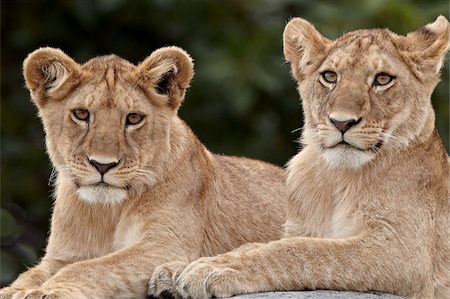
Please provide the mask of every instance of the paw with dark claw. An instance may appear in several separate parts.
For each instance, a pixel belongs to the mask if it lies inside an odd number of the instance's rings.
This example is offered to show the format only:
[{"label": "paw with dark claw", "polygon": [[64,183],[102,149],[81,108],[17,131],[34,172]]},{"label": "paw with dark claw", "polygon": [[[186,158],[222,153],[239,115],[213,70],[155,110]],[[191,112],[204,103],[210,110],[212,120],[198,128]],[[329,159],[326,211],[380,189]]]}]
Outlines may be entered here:
[{"label": "paw with dark claw", "polygon": [[176,279],[181,273],[188,264],[188,263],[177,261],[164,264],[156,267],[150,280],[147,294],[154,297],[159,298],[181,298],[176,291],[174,284],[174,279]]}]

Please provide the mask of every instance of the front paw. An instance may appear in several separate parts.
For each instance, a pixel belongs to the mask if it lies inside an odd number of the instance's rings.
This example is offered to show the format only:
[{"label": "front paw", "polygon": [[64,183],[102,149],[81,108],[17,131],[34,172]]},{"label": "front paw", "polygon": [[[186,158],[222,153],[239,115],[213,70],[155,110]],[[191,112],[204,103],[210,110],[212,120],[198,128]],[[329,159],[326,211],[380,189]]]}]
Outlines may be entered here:
[{"label": "front paw", "polygon": [[202,258],[190,264],[175,280],[176,290],[183,298],[194,298],[199,299],[215,297],[229,297],[233,295],[242,293],[241,288],[243,271],[238,259],[230,256],[226,257],[217,256],[217,257]]},{"label": "front paw", "polygon": [[148,295],[156,297],[160,297],[170,296],[176,298],[180,298],[176,291],[174,284],[174,279],[178,277],[188,264],[180,261],[177,261],[168,263],[156,267],[149,282]]},{"label": "front paw", "polygon": [[[71,299],[75,298],[86,299],[91,297],[84,295],[81,289],[73,285],[67,284],[62,284],[60,285],[46,286],[36,289],[27,291],[24,298],[25,299]],[[14,296],[13,299],[17,299]]]},{"label": "front paw", "polygon": [[7,287],[0,289],[0,299],[21,299],[25,297],[26,290],[21,288],[10,287]]},{"label": "front paw", "polygon": [[28,299],[43,298],[44,294],[38,289],[34,289],[34,288],[29,289],[15,288],[9,287],[0,290],[0,299]]}]

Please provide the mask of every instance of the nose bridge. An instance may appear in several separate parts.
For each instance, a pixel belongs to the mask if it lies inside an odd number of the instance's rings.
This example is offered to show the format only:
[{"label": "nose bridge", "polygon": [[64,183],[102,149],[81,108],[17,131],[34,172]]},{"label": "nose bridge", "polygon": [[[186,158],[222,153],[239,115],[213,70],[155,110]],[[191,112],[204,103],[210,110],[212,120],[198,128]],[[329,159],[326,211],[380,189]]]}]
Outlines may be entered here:
[{"label": "nose bridge", "polygon": [[88,144],[87,152],[90,159],[98,160],[98,162],[103,163],[117,162],[120,158],[121,146],[121,141],[122,135],[119,134],[124,131],[117,127],[120,125],[120,120],[114,120],[114,116],[109,118],[105,115],[105,117],[101,119],[94,120],[92,131],[93,131]]},{"label": "nose bridge", "polygon": [[363,115],[365,111],[369,109],[370,102],[368,93],[367,93],[364,85],[353,82],[342,82],[342,83],[335,92],[332,98],[330,98],[328,109],[328,115],[336,113],[344,114],[350,116],[352,116],[348,118],[358,119]]}]

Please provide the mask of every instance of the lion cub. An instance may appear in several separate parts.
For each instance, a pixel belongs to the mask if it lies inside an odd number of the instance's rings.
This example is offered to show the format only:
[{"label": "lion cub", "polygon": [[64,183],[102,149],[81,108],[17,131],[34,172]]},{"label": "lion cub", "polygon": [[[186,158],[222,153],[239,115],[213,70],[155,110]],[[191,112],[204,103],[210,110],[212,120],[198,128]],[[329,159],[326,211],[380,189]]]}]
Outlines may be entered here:
[{"label": "lion cub", "polygon": [[248,159],[215,155],[207,150],[177,114],[193,75],[193,62],[186,52],[176,47],[167,47],[156,50],[138,66],[113,55],[95,58],[82,65],[78,64],[59,49],[41,48],[30,54],[24,62],[24,76],[43,123],[49,156],[58,173],[50,235],[45,255],[39,265],[23,273],[11,286],[0,291],[0,298],[127,298],[142,297],[147,293],[148,280],[156,266],[168,262],[187,263],[200,257],[219,254],[249,242],[262,242],[278,239],[285,214],[286,196],[284,185],[285,175],[281,168],[265,163]]},{"label": "lion cub", "polygon": [[255,244],[239,251],[198,260],[173,276],[179,294],[197,298],[276,290],[324,289],[388,292],[411,298],[450,298],[450,170],[447,153],[435,128],[435,115],[429,98],[439,80],[439,72],[450,43],[450,23],[441,15],[436,21],[404,36],[397,35],[385,29],[361,30],[348,33],[333,41],[324,37],[308,22],[299,18],[292,19],[284,30],[284,53],[291,66],[302,100],[305,124],[301,141],[305,148],[289,162],[287,185],[289,194],[287,219],[285,225],[285,239],[262,245]]}]

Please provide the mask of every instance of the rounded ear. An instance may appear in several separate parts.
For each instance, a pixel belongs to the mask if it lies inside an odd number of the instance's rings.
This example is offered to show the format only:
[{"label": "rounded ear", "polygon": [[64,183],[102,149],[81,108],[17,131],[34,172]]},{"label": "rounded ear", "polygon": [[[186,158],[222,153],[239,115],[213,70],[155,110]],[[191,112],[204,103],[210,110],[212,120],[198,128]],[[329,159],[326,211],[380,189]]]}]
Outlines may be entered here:
[{"label": "rounded ear", "polygon": [[420,28],[413,32],[409,33],[405,36],[398,37],[397,42],[398,47],[408,59],[412,67],[418,74],[427,71],[431,71],[435,74],[438,74],[442,66],[444,58],[450,47],[450,23],[444,16],[440,16],[432,23],[430,23]]},{"label": "rounded ear", "polygon": [[284,55],[287,61],[290,62],[293,75],[299,80],[301,79],[300,72],[301,69],[309,65],[313,64],[313,60],[317,60],[324,55],[328,45],[331,41],[326,38],[317,31],[314,26],[307,21],[301,18],[293,18],[285,27],[283,35],[283,49]]},{"label": "rounded ear", "polygon": [[28,55],[23,64],[23,72],[27,88],[30,90],[32,98],[38,107],[41,108],[50,100],[59,100],[64,98],[80,82],[81,70],[79,65],[63,52],[59,49],[47,47],[36,50]]},{"label": "rounded ear", "polygon": [[169,100],[168,103],[171,108],[177,109],[184,99],[186,89],[188,88],[194,74],[194,65],[192,59],[187,52],[180,48],[173,46],[161,48],[156,50],[140,64],[137,69],[138,82],[143,89],[148,91],[150,90],[159,94],[167,96]]}]

